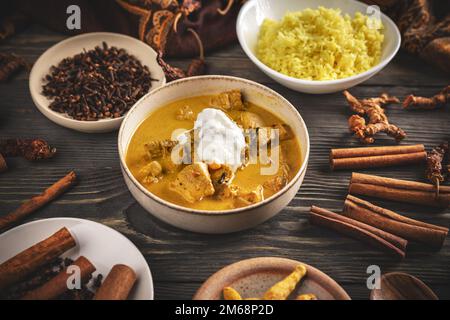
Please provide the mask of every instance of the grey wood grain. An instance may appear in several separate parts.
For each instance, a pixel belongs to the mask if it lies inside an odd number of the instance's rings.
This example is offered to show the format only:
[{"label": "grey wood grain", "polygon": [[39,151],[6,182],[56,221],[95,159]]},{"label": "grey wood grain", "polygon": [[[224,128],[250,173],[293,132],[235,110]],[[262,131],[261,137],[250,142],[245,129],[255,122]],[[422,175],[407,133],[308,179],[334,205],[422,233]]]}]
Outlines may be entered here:
[{"label": "grey wood grain", "polygon": [[[151,268],[155,283],[156,299],[190,299],[204,280],[221,267],[246,258],[261,256],[279,256],[300,260],[317,267],[331,276],[343,286],[354,299],[367,299],[369,294],[365,285],[367,265],[378,264],[383,272],[400,271],[411,273],[424,281],[443,298],[450,299],[450,244],[448,238],[441,251],[433,252],[419,245],[413,245],[411,254],[402,262],[395,261],[360,243],[327,230],[309,225],[307,218],[309,206],[313,204],[334,210],[340,210],[347,190],[350,171],[330,172],[328,166],[328,153],[330,148],[360,145],[347,132],[348,107],[340,93],[325,95],[313,95],[301,94],[282,87],[259,71],[245,55],[239,46],[235,45],[209,55],[207,59],[211,74],[226,74],[250,79],[267,85],[283,95],[297,107],[308,126],[311,138],[311,154],[305,181],[290,205],[273,219],[251,230],[230,235],[208,236],[181,231],[155,219],[137,204],[128,191],[123,181],[118,160],[116,134],[83,134],[60,127],[46,119],[34,106],[28,91],[28,75],[23,71],[7,84],[0,84],[0,137],[43,137],[58,148],[57,156],[50,161],[31,163],[22,159],[8,159],[10,170],[0,176],[0,214],[5,214],[33,195],[38,193],[72,169],[81,177],[79,183],[67,194],[35,213],[29,220],[61,216],[85,218],[103,223],[121,232],[135,243],[145,256]],[[359,97],[371,97],[385,91],[402,98],[412,92],[425,95],[432,95],[450,82],[449,76],[404,53],[400,53],[380,74],[350,91]],[[423,143],[429,148],[449,138],[450,107],[431,112],[405,112],[399,105],[387,107],[391,121],[400,126],[408,133],[407,144]],[[16,52],[32,62],[49,47],[65,37],[39,27],[33,27],[0,45],[0,50]],[[450,225],[450,211],[374,200],[376,203],[417,219],[446,226]],[[400,168],[388,168],[380,170],[362,170],[363,172],[414,180],[424,180],[423,168],[415,166]],[[377,145],[394,143],[382,135],[377,141]],[[187,61],[171,60],[175,65],[186,66]]]}]

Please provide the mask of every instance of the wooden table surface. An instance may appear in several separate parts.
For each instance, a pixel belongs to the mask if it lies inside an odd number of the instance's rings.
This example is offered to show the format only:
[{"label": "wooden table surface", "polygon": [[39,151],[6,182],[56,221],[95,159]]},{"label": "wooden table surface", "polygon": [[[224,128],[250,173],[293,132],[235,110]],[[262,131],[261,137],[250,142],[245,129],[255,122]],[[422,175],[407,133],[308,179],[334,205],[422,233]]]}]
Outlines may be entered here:
[{"label": "wooden table surface", "polygon": [[[398,262],[363,244],[325,229],[310,225],[307,220],[309,207],[313,204],[334,210],[341,210],[347,189],[351,171],[330,172],[328,165],[329,148],[359,146],[347,131],[348,107],[341,93],[325,95],[310,95],[294,92],[274,82],[257,69],[237,44],[207,56],[209,73],[231,75],[256,81],[268,86],[281,94],[296,106],[307,124],[311,139],[311,152],[306,177],[294,200],[280,214],[254,229],[229,235],[209,236],[180,231],[157,220],[140,207],[128,191],[120,171],[117,147],[117,132],[106,134],[83,134],[58,126],[43,116],[32,103],[28,87],[28,75],[23,71],[7,84],[0,84],[0,137],[42,137],[58,148],[57,156],[49,161],[31,163],[21,159],[9,160],[10,170],[0,176],[0,215],[7,213],[63,176],[70,170],[75,170],[80,177],[78,185],[56,201],[35,213],[29,220],[57,217],[76,217],[97,221],[117,230],[133,241],[147,259],[153,275],[156,299],[190,299],[204,280],[221,267],[243,259],[262,256],[278,256],[299,260],[319,268],[340,283],[353,299],[368,299],[369,293],[366,284],[366,268],[370,265],[380,265],[382,272],[401,271],[418,276],[442,298],[450,299],[450,243],[448,239],[440,251],[432,252],[418,245],[412,245],[412,251],[404,261]],[[433,94],[449,83],[449,76],[404,53],[400,53],[379,75],[350,90],[358,97],[371,97],[385,91],[401,98],[412,92],[423,95]],[[423,143],[428,148],[449,138],[450,108],[429,112],[405,112],[396,104],[387,109],[392,122],[400,126],[408,133],[407,144]],[[34,62],[47,48],[66,37],[35,26],[1,44],[0,51],[15,52]],[[450,225],[450,209],[439,212],[428,208],[390,202],[374,201],[376,203],[417,219],[445,226]],[[409,166],[401,168],[392,168],[361,171],[403,179],[424,180],[423,167]],[[392,144],[391,140],[383,136],[377,140],[377,145]],[[186,61],[172,61],[179,65],[186,65]]]}]

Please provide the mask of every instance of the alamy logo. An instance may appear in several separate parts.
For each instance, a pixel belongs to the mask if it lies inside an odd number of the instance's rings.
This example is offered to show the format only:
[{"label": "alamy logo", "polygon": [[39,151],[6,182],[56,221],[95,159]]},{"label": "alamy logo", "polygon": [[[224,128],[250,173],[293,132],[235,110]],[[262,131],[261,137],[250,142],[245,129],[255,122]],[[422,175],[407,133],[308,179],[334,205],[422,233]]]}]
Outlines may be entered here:
[{"label": "alamy logo", "polygon": [[366,284],[368,289],[371,290],[376,289],[380,289],[380,285],[381,271],[380,267],[377,265],[370,265],[369,267],[368,265],[366,272],[369,276],[367,279]]},{"label": "alamy logo", "polygon": [[71,265],[67,267],[66,272],[66,273],[70,275],[67,279],[66,284],[68,289],[71,290],[77,289],[81,289],[81,271],[78,265]]},{"label": "alamy logo", "polygon": [[366,13],[368,17],[367,22],[367,27],[370,29],[375,29],[377,30],[382,28],[381,15],[380,7],[376,5],[367,6]]},{"label": "alamy logo", "polygon": [[81,28],[81,10],[79,6],[77,5],[71,5],[67,7],[66,12],[69,15],[66,21],[66,27],[70,30],[80,30]]},{"label": "alamy logo", "polygon": [[[220,154],[219,158],[226,159],[225,163],[230,165],[239,164],[247,165],[261,163],[260,171],[261,175],[273,175],[277,173],[280,167],[280,155],[281,151],[280,146],[280,130],[275,128],[260,128],[256,129],[247,129],[243,130],[243,134],[247,142],[245,148],[241,149],[236,146],[235,137],[229,129],[218,139],[200,140],[195,130],[176,129],[171,136],[171,140],[179,142],[173,148],[171,152],[171,160],[176,164],[191,164],[206,158],[204,155],[214,150],[215,153]],[[227,150],[221,147],[225,145],[230,145],[235,147]]]}]

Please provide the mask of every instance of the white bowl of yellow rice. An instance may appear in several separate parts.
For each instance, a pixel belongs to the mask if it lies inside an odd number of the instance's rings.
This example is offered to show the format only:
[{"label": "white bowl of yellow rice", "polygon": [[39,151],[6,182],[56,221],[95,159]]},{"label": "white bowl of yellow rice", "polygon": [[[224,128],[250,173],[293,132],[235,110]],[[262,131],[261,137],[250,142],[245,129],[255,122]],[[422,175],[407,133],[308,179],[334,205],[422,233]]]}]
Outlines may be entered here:
[{"label": "white bowl of yellow rice", "polygon": [[301,92],[316,94],[332,93],[350,88],[370,78],[384,68],[396,54],[400,46],[401,40],[399,30],[390,18],[385,15],[375,6],[370,6],[354,0],[250,0],[242,7],[237,20],[237,33],[240,44],[247,55],[261,70],[274,80],[291,89]]}]

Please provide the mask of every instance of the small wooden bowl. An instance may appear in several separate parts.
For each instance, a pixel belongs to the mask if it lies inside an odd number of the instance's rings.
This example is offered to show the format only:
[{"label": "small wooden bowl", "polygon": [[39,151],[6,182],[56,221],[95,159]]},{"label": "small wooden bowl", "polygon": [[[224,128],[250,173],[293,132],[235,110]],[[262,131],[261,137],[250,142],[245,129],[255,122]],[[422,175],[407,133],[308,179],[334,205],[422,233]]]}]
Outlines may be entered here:
[{"label": "small wooden bowl", "polygon": [[302,263],[307,269],[307,274],[294,291],[289,298],[293,299],[300,294],[311,293],[316,295],[319,300],[350,300],[349,296],[341,286],[326,274],[315,268],[303,263],[289,259],[273,257],[259,257],[240,261],[225,267],[214,274],[200,287],[193,298],[195,300],[220,300],[223,298],[222,293],[223,288],[227,286],[231,286],[240,293],[243,298],[256,298],[261,297],[272,285],[281,280],[294,270],[295,266]]},{"label": "small wooden bowl", "polygon": [[372,289],[370,296],[370,300],[437,300],[439,299],[435,293],[423,282],[419,279],[409,274],[401,272],[393,272],[382,275],[381,280],[381,285],[380,289]]}]

